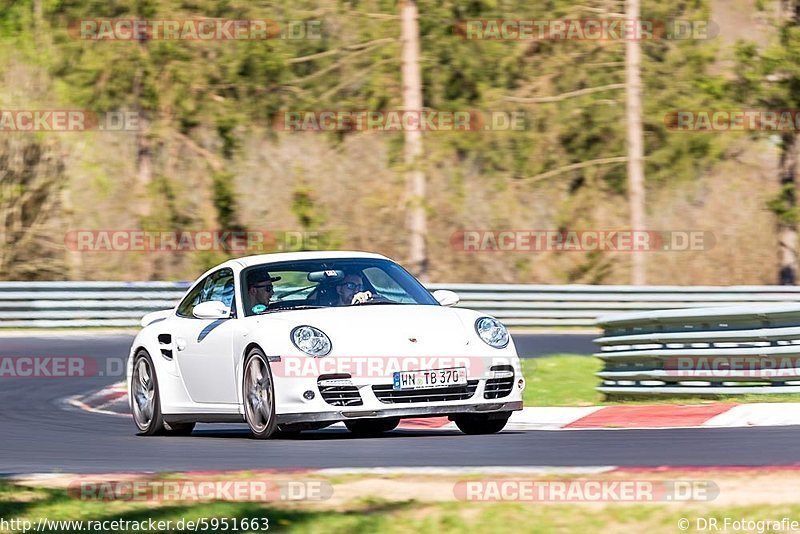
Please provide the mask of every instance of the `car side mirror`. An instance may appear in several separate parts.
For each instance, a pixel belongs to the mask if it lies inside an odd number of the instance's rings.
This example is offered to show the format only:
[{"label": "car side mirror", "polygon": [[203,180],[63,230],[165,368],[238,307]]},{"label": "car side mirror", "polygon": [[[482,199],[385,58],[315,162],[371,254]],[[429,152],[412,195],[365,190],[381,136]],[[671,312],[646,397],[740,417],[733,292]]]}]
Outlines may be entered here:
[{"label": "car side mirror", "polygon": [[200,319],[217,320],[230,318],[231,314],[231,309],[223,303],[218,301],[208,301],[199,304],[194,307],[193,312],[194,317]]},{"label": "car side mirror", "polygon": [[448,290],[444,290],[440,289],[433,292],[432,294],[435,299],[443,306],[453,306],[457,304],[460,300],[458,294],[452,291]]}]

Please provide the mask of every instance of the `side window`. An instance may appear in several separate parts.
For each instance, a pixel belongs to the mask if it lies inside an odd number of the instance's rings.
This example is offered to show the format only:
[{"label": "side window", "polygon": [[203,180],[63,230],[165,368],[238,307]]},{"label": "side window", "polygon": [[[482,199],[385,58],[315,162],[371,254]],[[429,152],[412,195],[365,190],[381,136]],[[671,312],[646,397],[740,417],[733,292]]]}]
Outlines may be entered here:
[{"label": "side window", "polygon": [[186,296],[177,309],[177,316],[188,318],[193,318],[193,310],[195,306],[201,302],[200,297],[205,285],[209,282],[210,277],[207,277],[204,281],[195,286]]},{"label": "side window", "polygon": [[231,307],[234,299],[234,279],[232,269],[224,269],[211,275],[209,283],[204,287],[201,302],[212,301],[218,301],[224,303],[226,306]]},{"label": "side window", "polygon": [[232,269],[223,269],[210,275],[202,282],[197,285],[184,299],[178,307],[177,314],[182,317],[193,318],[193,309],[198,304],[209,301],[217,301],[222,302],[229,307],[233,307],[234,301],[234,279]]}]

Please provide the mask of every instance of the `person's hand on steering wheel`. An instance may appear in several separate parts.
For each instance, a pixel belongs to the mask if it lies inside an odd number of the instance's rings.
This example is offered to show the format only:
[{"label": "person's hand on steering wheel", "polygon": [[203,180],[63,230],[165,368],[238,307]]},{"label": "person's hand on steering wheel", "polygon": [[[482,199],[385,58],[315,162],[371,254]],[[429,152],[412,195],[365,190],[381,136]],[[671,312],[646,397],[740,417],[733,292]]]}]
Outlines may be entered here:
[{"label": "person's hand on steering wheel", "polygon": [[351,304],[353,305],[358,304],[362,304],[371,300],[374,297],[370,291],[363,291],[355,294],[352,299]]}]

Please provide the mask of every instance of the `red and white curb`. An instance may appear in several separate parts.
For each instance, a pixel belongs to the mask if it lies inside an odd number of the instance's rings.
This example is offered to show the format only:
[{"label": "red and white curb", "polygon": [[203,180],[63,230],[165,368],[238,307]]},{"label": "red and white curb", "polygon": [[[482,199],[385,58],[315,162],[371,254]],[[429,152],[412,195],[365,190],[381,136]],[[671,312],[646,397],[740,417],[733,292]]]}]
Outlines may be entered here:
[{"label": "red and white curb", "polygon": [[[800,403],[761,403],[739,404],[716,403],[682,405],[674,404],[593,406],[585,407],[528,407],[512,414],[505,431],[551,430],[604,430],[629,429],[704,428],[714,428],[800,425]],[[126,384],[119,383],[90,394],[71,397],[64,400],[66,405],[89,412],[109,415],[129,417]],[[398,428],[408,430],[457,430],[456,425],[446,417],[402,419]],[[337,423],[329,428],[344,428],[343,423]]]},{"label": "red and white curb", "polygon": [[[625,405],[578,407],[528,407],[513,413],[505,430],[510,431],[545,430],[587,430],[709,428],[800,425],[800,403],[764,403],[746,404],[713,403],[696,405]],[[433,428],[439,430],[456,429],[455,424],[446,418],[402,420],[400,427],[410,429]]]},{"label": "red and white curb", "polygon": [[64,404],[84,411],[108,415],[121,416],[129,416],[129,410],[127,398],[127,388],[124,382],[110,386],[99,391],[84,395],[78,395],[67,398],[63,400]]},{"label": "red and white curb", "polygon": [[750,404],[710,403],[685,405],[672,404],[652,405],[619,405],[578,408],[526,408],[521,412],[513,413],[510,423],[527,430],[646,429],[675,428],[713,428],[800,425],[800,403],[756,403]]}]

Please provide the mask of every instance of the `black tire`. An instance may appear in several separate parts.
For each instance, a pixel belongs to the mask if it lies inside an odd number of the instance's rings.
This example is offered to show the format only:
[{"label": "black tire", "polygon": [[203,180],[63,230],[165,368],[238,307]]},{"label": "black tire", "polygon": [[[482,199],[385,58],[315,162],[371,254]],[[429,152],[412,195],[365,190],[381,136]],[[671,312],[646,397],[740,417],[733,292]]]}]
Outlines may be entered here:
[{"label": "black tire", "polygon": [[491,434],[499,432],[505,427],[511,414],[509,414],[504,417],[496,418],[490,418],[484,415],[473,415],[457,417],[454,421],[459,429],[465,434],[472,435]]},{"label": "black tire", "polygon": [[139,431],[139,435],[150,436],[159,434],[164,431],[164,422],[161,411],[157,377],[155,372],[155,368],[149,354],[145,350],[141,350],[135,355],[131,386],[132,390],[131,401],[131,410],[134,421]]},{"label": "black tire", "polygon": [[345,421],[346,426],[350,432],[358,436],[365,437],[375,437],[395,429],[399,424],[400,418],[384,418],[380,419],[370,419],[354,421]]},{"label": "black tire", "polygon": [[245,418],[254,439],[268,439],[274,435],[278,428],[275,407],[274,385],[270,367],[265,354],[259,348],[255,348],[247,355],[243,372],[242,388]]},{"label": "black tire", "polygon": [[165,433],[170,435],[181,436],[187,436],[191,435],[195,427],[195,423],[165,423]]}]

